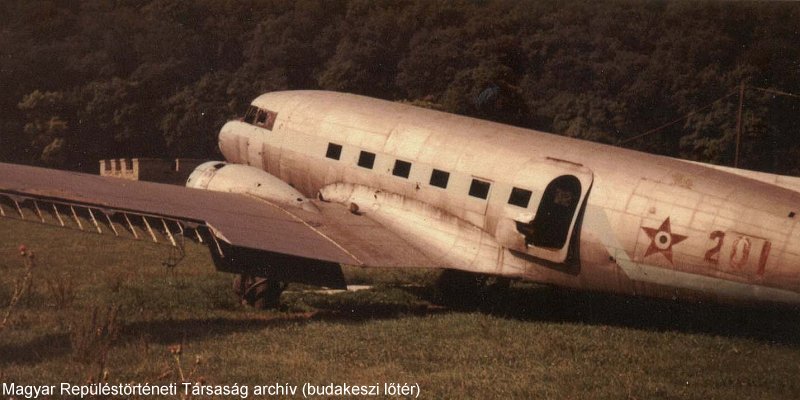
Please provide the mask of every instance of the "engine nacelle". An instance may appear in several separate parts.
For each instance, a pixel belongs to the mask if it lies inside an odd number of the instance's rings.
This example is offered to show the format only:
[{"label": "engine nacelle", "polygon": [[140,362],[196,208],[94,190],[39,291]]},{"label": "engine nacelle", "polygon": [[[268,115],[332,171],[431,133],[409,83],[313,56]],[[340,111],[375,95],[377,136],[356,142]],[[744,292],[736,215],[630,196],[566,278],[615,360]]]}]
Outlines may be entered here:
[{"label": "engine nacelle", "polygon": [[246,194],[282,205],[300,208],[307,211],[316,212],[320,211],[305,196],[282,180],[260,169],[249,166],[215,161],[211,161],[199,165],[190,175],[186,183],[186,187],[215,191]]}]

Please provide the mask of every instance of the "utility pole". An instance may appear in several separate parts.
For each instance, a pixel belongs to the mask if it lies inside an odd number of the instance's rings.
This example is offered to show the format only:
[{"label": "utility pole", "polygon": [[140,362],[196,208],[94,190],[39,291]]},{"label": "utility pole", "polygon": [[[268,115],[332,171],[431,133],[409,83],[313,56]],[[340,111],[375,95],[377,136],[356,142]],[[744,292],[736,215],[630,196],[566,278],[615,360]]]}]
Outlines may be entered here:
[{"label": "utility pole", "polygon": [[737,117],[736,138],[736,142],[734,164],[734,168],[738,168],[739,162],[740,147],[742,128],[742,119],[743,105],[745,85],[743,80],[740,84],[739,99],[739,103]]}]

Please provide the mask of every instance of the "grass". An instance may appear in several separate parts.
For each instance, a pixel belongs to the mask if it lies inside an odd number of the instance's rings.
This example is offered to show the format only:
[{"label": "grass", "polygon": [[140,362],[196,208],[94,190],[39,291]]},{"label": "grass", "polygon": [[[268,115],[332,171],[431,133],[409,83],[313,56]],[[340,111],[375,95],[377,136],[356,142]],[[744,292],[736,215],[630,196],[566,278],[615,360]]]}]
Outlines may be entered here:
[{"label": "grass", "polygon": [[372,290],[325,294],[290,285],[280,310],[258,311],[240,306],[231,293],[231,275],[216,272],[205,247],[187,242],[187,258],[173,271],[160,266],[169,252],[163,247],[2,219],[0,223],[0,312],[8,305],[16,282],[25,271],[17,246],[23,242],[37,255],[31,290],[14,308],[8,327],[0,333],[0,381],[33,384],[83,383],[92,381],[169,383],[184,379],[215,384],[314,384],[343,383],[369,385],[383,382],[419,383],[423,398],[759,399],[800,398],[800,313],[795,309],[747,308],[676,303],[565,291],[520,282],[512,285],[507,306],[495,313],[453,311],[430,303],[435,272],[415,271],[346,269],[350,282],[376,284]]}]

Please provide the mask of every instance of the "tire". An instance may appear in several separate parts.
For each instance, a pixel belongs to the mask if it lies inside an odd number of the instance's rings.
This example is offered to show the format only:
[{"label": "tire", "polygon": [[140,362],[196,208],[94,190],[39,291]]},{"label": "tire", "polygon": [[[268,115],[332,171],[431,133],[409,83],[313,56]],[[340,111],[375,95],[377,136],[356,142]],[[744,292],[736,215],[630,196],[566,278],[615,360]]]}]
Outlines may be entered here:
[{"label": "tire", "polygon": [[263,279],[262,281],[258,282],[252,291],[252,304],[248,300],[248,304],[252,305],[254,308],[262,310],[279,308],[280,302],[280,297],[286,286],[286,285],[279,281]]},{"label": "tire", "polygon": [[279,281],[243,274],[235,277],[233,283],[233,290],[242,304],[250,306],[259,309],[268,309],[277,308],[280,303],[280,296],[287,285]]}]

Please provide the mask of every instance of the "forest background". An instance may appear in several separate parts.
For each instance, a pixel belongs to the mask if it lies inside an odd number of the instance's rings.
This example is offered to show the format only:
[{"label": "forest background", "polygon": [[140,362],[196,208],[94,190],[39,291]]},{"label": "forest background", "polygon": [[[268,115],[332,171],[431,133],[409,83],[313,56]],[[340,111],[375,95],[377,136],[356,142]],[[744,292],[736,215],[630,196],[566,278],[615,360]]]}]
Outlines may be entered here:
[{"label": "forest background", "polygon": [[[96,172],[98,159],[122,157],[174,157],[219,158],[215,136],[223,123],[242,114],[250,101],[263,92],[288,89],[319,89],[343,91],[410,103],[510,124],[677,157],[728,165],[733,163],[740,88],[744,83],[741,167],[776,173],[800,175],[800,98],[779,93],[800,93],[800,2],[575,1],[414,1],[335,0],[327,1],[209,0],[92,0],[78,1],[6,0],[0,3],[0,161],[30,164]],[[633,137],[665,125],[663,129],[638,139]]]}]

